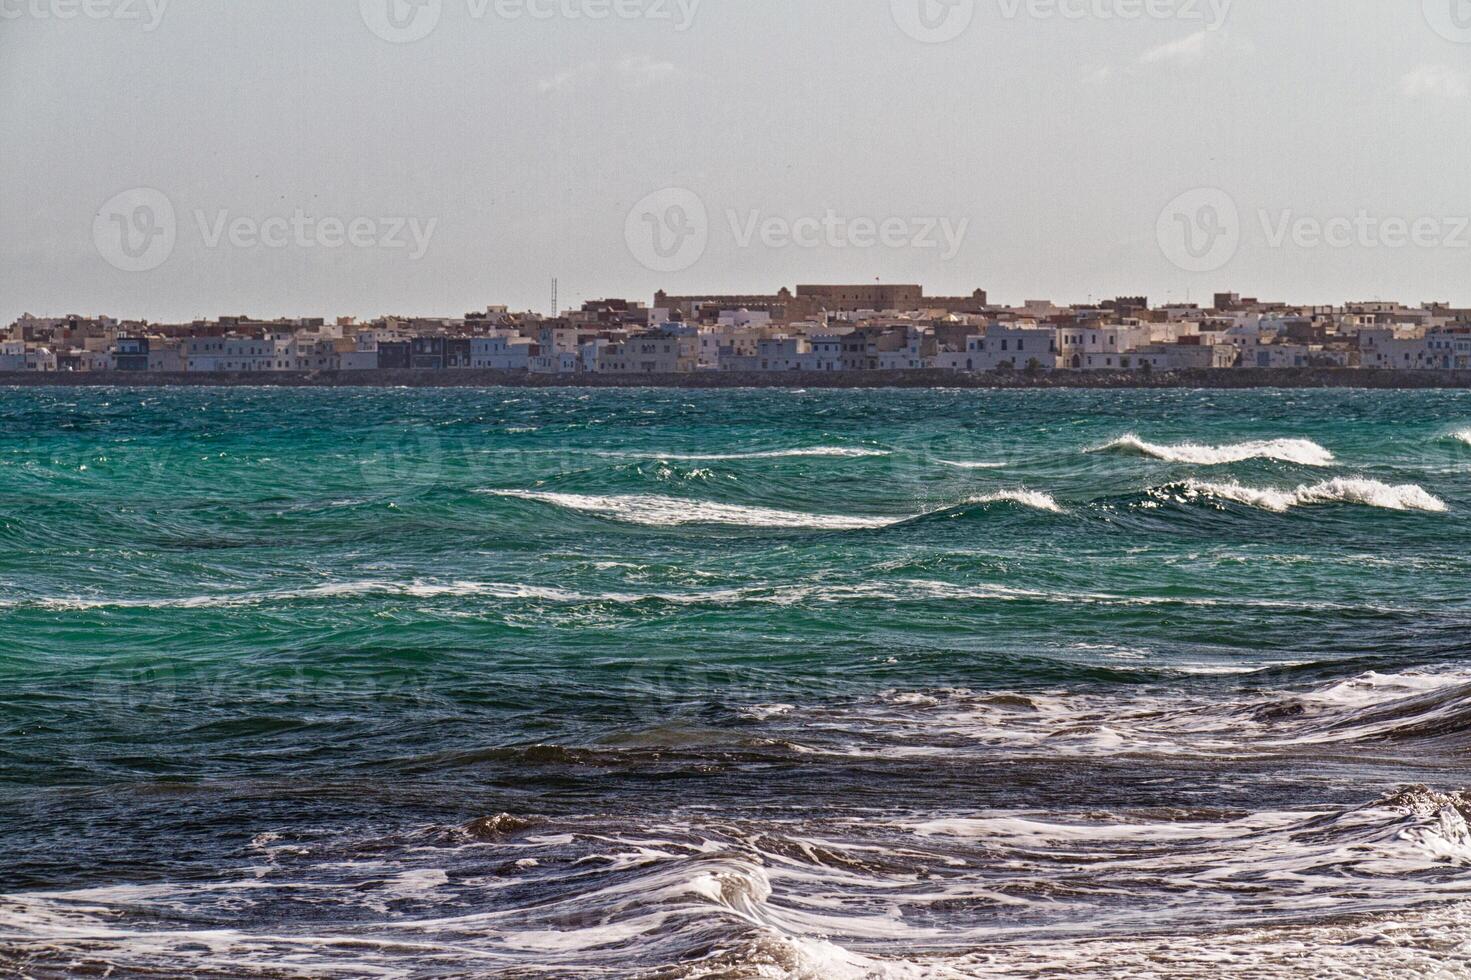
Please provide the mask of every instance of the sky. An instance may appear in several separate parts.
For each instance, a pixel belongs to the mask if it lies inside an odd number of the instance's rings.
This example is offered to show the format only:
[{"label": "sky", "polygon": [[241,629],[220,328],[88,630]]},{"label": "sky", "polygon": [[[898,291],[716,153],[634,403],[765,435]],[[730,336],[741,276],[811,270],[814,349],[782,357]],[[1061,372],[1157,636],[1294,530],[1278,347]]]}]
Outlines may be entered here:
[{"label": "sky", "polygon": [[493,305],[550,312],[555,277],[563,309],[612,295],[650,302],[654,293],[766,293],[803,283],[919,282],[934,296],[988,290],[994,303],[1080,302],[1122,295],[1207,303],[1216,291],[1307,304],[1374,298],[1471,303],[1471,0],[4,0],[0,3],[0,319],[72,313],[172,321],[210,316],[461,315]]}]

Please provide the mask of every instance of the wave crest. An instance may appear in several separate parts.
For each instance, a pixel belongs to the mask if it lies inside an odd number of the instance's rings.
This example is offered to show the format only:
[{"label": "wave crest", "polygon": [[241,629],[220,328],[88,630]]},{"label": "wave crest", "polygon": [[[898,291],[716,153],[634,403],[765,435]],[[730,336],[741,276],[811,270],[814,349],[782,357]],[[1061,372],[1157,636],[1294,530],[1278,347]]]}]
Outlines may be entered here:
[{"label": "wave crest", "polygon": [[1000,462],[962,461],[955,461],[937,458],[934,462],[948,467],[965,470],[977,470],[1000,469],[1006,468],[1007,464]]},{"label": "wave crest", "polygon": [[1192,443],[1169,445],[1150,443],[1134,434],[1128,434],[1102,447],[1099,451],[1129,452],[1165,461],[1209,466],[1224,465],[1259,459],[1266,459],[1317,467],[1333,466],[1336,460],[1333,453],[1317,443],[1303,439],[1284,439],[1253,441],[1217,446]]},{"label": "wave crest", "polygon": [[656,453],[608,453],[603,455],[627,458],[654,459],[681,462],[708,462],[797,458],[874,458],[891,456],[890,451],[857,447],[812,447],[806,448],[735,453],[699,454]]},{"label": "wave crest", "polygon": [[1278,513],[1285,513],[1298,507],[1333,504],[1350,504],[1395,511],[1415,511],[1429,513],[1445,513],[1450,510],[1447,504],[1417,484],[1391,485],[1376,480],[1360,478],[1341,478],[1314,485],[1304,485],[1295,489],[1255,488],[1236,482],[1208,482],[1193,480],[1178,485],[1179,495],[1189,502],[1204,497],[1224,500]]},{"label": "wave crest", "polygon": [[656,527],[670,527],[697,524],[779,529],[848,530],[874,529],[892,526],[913,518],[907,517],[876,517],[806,513],[658,496],[634,495],[605,496],[517,491],[490,491],[491,495],[537,502],[633,524]]},{"label": "wave crest", "polygon": [[1051,495],[1043,492],[1020,489],[997,492],[973,497],[966,502],[970,505],[986,505],[1000,503],[1011,503],[1024,507],[1046,512],[1059,514],[1064,513],[1064,509]]}]

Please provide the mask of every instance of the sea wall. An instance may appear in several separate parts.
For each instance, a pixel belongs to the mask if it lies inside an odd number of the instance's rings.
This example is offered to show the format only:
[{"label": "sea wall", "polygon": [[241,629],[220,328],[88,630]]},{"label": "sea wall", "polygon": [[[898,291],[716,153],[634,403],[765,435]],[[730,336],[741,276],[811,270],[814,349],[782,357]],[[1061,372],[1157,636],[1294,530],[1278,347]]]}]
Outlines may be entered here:
[{"label": "sea wall", "polygon": [[0,373],[0,386],[257,387],[363,387],[448,388],[485,387],[550,388],[639,388],[658,387],[704,389],[764,388],[807,389],[941,388],[978,389],[1087,388],[1207,388],[1230,389],[1274,388],[1471,389],[1471,371],[1386,371],[1351,369],[1308,368],[1304,369],[1221,369],[1144,373],[1116,372],[1056,372],[1030,376],[1020,372],[965,374],[946,371],[796,372],[703,372],[698,374],[625,376],[586,374],[563,376],[480,370],[417,371],[407,370],[335,372],[208,373],[94,372]]}]

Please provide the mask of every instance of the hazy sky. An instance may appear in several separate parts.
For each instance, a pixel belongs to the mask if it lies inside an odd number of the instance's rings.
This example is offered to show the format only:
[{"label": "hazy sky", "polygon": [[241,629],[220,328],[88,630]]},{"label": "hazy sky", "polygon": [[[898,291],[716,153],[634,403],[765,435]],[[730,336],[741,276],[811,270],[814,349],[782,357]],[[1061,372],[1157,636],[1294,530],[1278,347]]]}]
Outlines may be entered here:
[{"label": "hazy sky", "polygon": [[917,281],[938,295],[987,288],[1001,302],[1147,293],[1154,301],[1231,290],[1263,298],[1325,302],[1356,298],[1471,300],[1471,0],[521,0],[0,0],[0,318],[69,312],[166,319],[227,315],[461,313],[493,304],[545,310],[557,275],[564,307],[602,295],[771,290],[805,281]]}]

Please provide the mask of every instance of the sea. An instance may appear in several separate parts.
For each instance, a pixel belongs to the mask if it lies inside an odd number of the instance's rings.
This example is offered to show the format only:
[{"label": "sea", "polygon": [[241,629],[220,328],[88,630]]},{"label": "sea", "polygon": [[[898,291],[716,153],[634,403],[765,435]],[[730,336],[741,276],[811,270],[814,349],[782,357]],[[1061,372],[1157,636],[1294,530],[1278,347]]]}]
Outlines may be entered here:
[{"label": "sea", "polygon": [[0,976],[272,978],[1220,978],[1471,977],[1471,657],[1471,393],[1436,391],[823,391],[0,388]]}]

